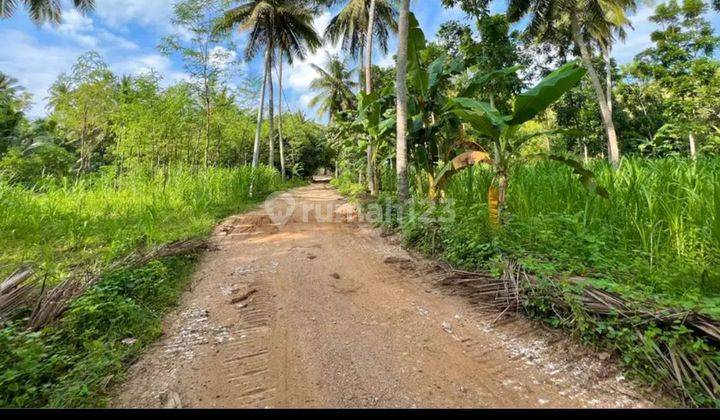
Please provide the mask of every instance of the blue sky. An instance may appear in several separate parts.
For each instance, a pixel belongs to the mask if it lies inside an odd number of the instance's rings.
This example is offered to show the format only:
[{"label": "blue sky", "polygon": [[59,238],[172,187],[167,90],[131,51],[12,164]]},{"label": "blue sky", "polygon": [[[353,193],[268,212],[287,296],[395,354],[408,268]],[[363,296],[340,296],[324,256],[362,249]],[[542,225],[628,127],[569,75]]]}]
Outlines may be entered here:
[{"label": "blue sky", "polygon": [[[30,22],[24,12],[19,12],[10,20],[0,20],[0,70],[18,79],[33,96],[34,103],[28,114],[32,117],[40,117],[46,114],[45,109],[47,90],[60,73],[68,71],[79,55],[92,50],[98,51],[117,74],[139,74],[153,69],[163,75],[166,85],[188,78],[181,63],[177,58],[164,56],[156,49],[159,39],[176,31],[170,22],[174,0],[96,0],[96,12],[84,16],[69,8],[65,10],[63,23],[56,26],[47,25],[37,26]],[[313,96],[308,86],[315,75],[309,63],[321,64],[328,53],[338,52],[337,46],[329,45],[285,72],[285,96],[293,110],[301,109],[314,118],[315,112],[306,105]],[[649,37],[654,27],[648,20],[653,8],[643,5],[633,17],[634,29],[624,44],[617,45],[614,51],[615,58],[622,64],[651,44]],[[459,10],[441,8],[440,0],[414,0],[412,8],[428,37],[432,38],[441,24],[448,20],[465,18]],[[240,68],[236,78],[260,72],[259,58]],[[315,27],[322,31],[335,10],[328,10],[317,17]],[[385,66],[392,65],[392,54],[395,44],[393,39],[390,55],[376,54],[375,62]],[[500,12],[504,11],[504,0],[493,2],[493,11]],[[713,14],[712,19],[716,29],[720,24],[717,15]],[[242,48],[243,38],[237,37],[238,48]]]}]

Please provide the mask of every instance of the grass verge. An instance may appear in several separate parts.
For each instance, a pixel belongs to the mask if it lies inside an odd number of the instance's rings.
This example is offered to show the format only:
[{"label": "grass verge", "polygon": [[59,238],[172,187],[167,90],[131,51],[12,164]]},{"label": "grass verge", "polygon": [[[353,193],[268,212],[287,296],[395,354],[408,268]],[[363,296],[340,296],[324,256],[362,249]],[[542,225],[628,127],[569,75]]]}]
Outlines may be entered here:
[{"label": "grass verge", "polygon": [[[394,217],[382,220],[382,227],[400,232],[407,245],[466,270],[489,271],[499,276],[508,260],[515,262],[539,279],[538,285],[524,285],[522,309],[527,315],[568,331],[590,346],[616,352],[629,374],[667,391],[682,405],[720,408],[720,343],[688,327],[683,317],[667,316],[667,308],[676,309],[679,314],[697,312],[718,320],[720,314],[720,158],[692,161],[673,158],[653,161],[626,159],[617,171],[602,163],[594,163],[593,169],[601,183],[611,193],[608,201],[585,191],[567,168],[551,162],[515,167],[511,176],[508,197],[508,222],[500,228],[489,222],[486,193],[493,175],[486,169],[476,168],[460,173],[448,185],[445,202],[437,206],[418,199],[410,203],[414,211],[390,212]],[[651,321],[643,316],[622,316],[614,311],[600,316],[583,307],[584,290],[569,278],[581,278],[583,283],[620,295],[640,312],[665,311]],[[346,177],[334,182],[341,192],[358,197],[364,189]],[[385,192],[377,200],[394,206],[394,194]],[[415,192],[417,197],[424,195],[421,185]]]},{"label": "grass verge", "polygon": [[[76,184],[68,182],[31,189],[0,183],[0,233],[7,241],[0,253],[0,279],[22,263],[32,262],[51,286],[79,266],[99,273],[109,263],[136,250],[181,239],[208,235],[218,220],[230,214],[244,211],[274,191],[296,185],[299,181],[284,183],[277,172],[268,168],[252,171],[248,168],[195,170],[178,167],[163,173],[135,172],[118,177],[108,174],[85,179]],[[195,256],[179,256],[155,260],[140,268],[115,271],[104,276],[82,296],[74,301],[61,319],[37,332],[28,331],[25,326],[29,308],[0,321],[0,407],[100,407],[105,405],[109,387],[121,380],[128,365],[151,343],[162,334],[162,316],[175,304],[191,277],[195,264]],[[248,195],[250,181],[254,186],[254,195]]]},{"label": "grass verge", "polygon": [[27,331],[20,321],[12,322],[0,331],[0,402],[1,407],[96,407],[105,405],[108,387],[122,379],[126,366],[140,354],[143,348],[162,335],[162,319],[165,312],[174,305],[190,279],[194,267],[195,257],[185,256],[153,261],[143,268],[120,271],[104,278],[81,297],[73,302],[69,310],[60,321],[38,332]]}]

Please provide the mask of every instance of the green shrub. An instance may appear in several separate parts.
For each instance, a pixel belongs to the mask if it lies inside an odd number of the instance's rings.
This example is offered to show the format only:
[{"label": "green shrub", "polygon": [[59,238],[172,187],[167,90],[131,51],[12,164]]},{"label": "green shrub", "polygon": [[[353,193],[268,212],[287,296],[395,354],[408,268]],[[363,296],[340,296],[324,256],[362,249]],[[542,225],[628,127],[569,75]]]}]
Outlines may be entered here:
[{"label": "green shrub", "polygon": [[[116,272],[105,277],[80,298],[75,301],[61,321],[38,332],[29,332],[17,324],[11,324],[0,330],[0,391],[0,407],[86,407],[103,405],[108,387],[122,377],[125,367],[147,345],[162,334],[162,316],[178,299],[189,279],[195,261],[188,257],[176,257],[152,262],[143,268]],[[137,340],[131,343],[125,339]]]},{"label": "green shrub", "polygon": [[44,178],[68,176],[75,161],[75,159],[72,154],[58,146],[49,144],[38,147],[31,152],[25,152],[19,148],[11,148],[0,160],[0,178],[5,178],[8,182],[31,186]]}]

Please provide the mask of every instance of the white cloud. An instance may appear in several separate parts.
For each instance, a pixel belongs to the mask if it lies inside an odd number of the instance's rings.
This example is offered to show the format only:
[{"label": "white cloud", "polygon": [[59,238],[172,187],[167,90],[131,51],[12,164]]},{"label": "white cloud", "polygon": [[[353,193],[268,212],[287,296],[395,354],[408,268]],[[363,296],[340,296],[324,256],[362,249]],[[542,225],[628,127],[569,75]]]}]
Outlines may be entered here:
[{"label": "white cloud", "polygon": [[33,96],[34,103],[29,112],[30,117],[39,117],[45,114],[45,108],[47,93],[49,89],[61,72],[69,70],[76,59],[84,50],[76,47],[62,47],[47,45],[39,42],[34,38],[22,32],[14,30],[0,30],[0,37],[3,41],[4,47],[0,49],[0,70],[9,74],[18,79],[19,83],[27,89]]},{"label": "white cloud", "polygon": [[55,31],[69,38],[83,47],[92,49],[98,47],[98,39],[91,34],[95,29],[93,21],[90,17],[83,15],[73,8],[64,12],[62,16],[62,21],[60,25],[56,27],[47,24],[44,26],[46,30]]},{"label": "white cloud", "polygon": [[[314,110],[309,110],[309,103],[314,94],[309,90],[311,82],[319,76],[316,71],[312,68],[311,63],[322,67],[327,59],[328,55],[333,55],[339,53],[340,49],[339,45],[326,44],[321,48],[301,61],[295,61],[291,69],[284,73],[284,83],[299,94],[299,103],[309,115],[315,115]],[[315,29],[318,33],[322,34],[333,16],[327,11],[315,18],[313,25]]]},{"label": "white cloud", "polygon": [[[28,113],[31,118],[38,118],[47,114],[45,107],[47,102],[48,91],[59,75],[63,72],[70,71],[77,58],[87,50],[81,43],[56,45],[49,45],[21,31],[0,29],[0,38],[5,42],[6,48],[0,48],[0,71],[9,74],[18,79],[20,85],[33,95],[33,104]],[[163,76],[163,86],[190,79],[187,74],[175,70],[171,60],[157,53],[150,53],[142,55],[105,56],[110,68],[118,74],[138,75],[154,70]]]},{"label": "white cloud", "polygon": [[377,61],[377,65],[380,67],[384,68],[393,67],[396,65],[395,58],[395,54],[394,52],[390,52],[387,54],[379,60]]},{"label": "white cloud", "polygon": [[79,45],[86,49],[110,49],[135,50],[139,48],[137,44],[127,39],[117,35],[103,28],[96,27],[92,18],[82,14],[73,8],[63,12],[61,25],[56,26],[46,24],[42,27],[45,31],[59,35]]},{"label": "white cloud", "polygon": [[613,56],[619,63],[625,63],[631,61],[636,55],[652,45],[651,36],[652,32],[658,28],[657,25],[651,22],[650,18],[654,13],[654,6],[646,5],[642,5],[638,10],[631,18],[633,29],[628,29],[627,39],[623,42],[617,42],[614,47]]},{"label": "white cloud", "polygon": [[237,53],[222,46],[219,45],[214,47],[210,53],[210,64],[215,67],[223,70],[236,61],[237,57]]},{"label": "white cloud", "polygon": [[170,59],[162,55],[153,53],[144,55],[135,56],[131,56],[119,61],[109,63],[111,70],[119,75],[131,75],[136,76],[153,72],[158,73],[162,78],[162,86],[166,87],[181,81],[189,81],[191,77],[187,73],[175,70],[173,63]]},{"label": "white cloud", "polygon": [[171,60],[161,54],[147,54],[145,55],[129,57],[111,65],[112,70],[120,74],[137,75],[143,74],[152,71],[156,71],[162,74],[170,71],[172,66]]},{"label": "white cloud", "polygon": [[96,0],[96,14],[107,24],[115,28],[124,28],[125,25],[131,22],[135,22],[145,26],[169,26],[173,8],[174,1],[170,0]]},{"label": "white cloud", "polygon": [[103,42],[102,45],[107,48],[117,48],[125,50],[137,50],[140,48],[139,45],[134,42],[105,30],[101,30],[99,33],[99,36]]}]

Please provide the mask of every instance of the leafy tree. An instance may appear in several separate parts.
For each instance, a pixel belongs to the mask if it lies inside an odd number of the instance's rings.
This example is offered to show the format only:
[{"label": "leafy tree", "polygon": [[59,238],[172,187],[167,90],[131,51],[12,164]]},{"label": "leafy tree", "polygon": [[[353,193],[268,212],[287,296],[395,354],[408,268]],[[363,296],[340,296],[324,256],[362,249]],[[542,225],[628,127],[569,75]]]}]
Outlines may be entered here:
[{"label": "leafy tree", "polygon": [[473,32],[470,26],[453,20],[442,23],[436,35],[436,44],[440,45],[440,50],[452,58],[464,58],[464,53],[470,48],[469,45],[475,42],[473,39]]},{"label": "leafy tree", "polygon": [[[466,62],[475,63],[472,70],[482,74],[489,73],[498,69],[509,67],[522,62],[519,50],[518,32],[511,32],[507,18],[503,15],[485,15],[478,20],[479,42],[470,43],[465,47]],[[509,100],[511,96],[519,92],[523,84],[514,72],[501,77],[495,78],[487,83],[478,91],[479,97],[485,99],[493,106],[507,112],[509,111]]]},{"label": "leafy tree", "polygon": [[[189,36],[177,34],[165,37],[160,46],[160,50],[167,55],[178,53],[183,60],[186,71],[190,74],[194,91],[203,110],[205,117],[203,164],[207,167],[211,158],[211,139],[213,130],[211,126],[215,105],[213,101],[219,85],[223,82],[234,59],[230,49],[223,45],[223,38],[219,32],[215,30],[215,20],[220,9],[220,2],[216,0],[185,0],[174,5],[174,16],[172,20],[173,25]],[[221,139],[216,138],[216,147]],[[215,159],[220,159],[216,154]]]},{"label": "leafy tree", "polygon": [[55,177],[60,178],[69,174],[72,168],[74,161],[74,156],[69,152],[60,146],[50,143],[46,143],[24,150],[20,147],[14,147],[10,149],[7,154],[0,159],[0,175],[9,182],[23,184],[29,187],[46,177]]},{"label": "leafy tree", "polygon": [[23,121],[23,102],[20,95],[23,90],[17,83],[17,80],[5,74],[0,72],[0,155],[2,155],[13,142]]},{"label": "leafy tree", "polygon": [[558,45],[563,49],[570,39],[577,50],[586,69],[597,98],[608,143],[608,157],[611,163],[618,164],[620,157],[617,136],[608,95],[593,65],[593,40],[600,45],[610,45],[613,32],[629,23],[624,11],[635,8],[635,0],[613,0],[609,1],[587,0],[511,0],[508,7],[508,17],[511,22],[516,22],[526,16],[531,16],[526,32],[529,37]]},{"label": "leafy tree", "polygon": [[[590,81],[586,77],[574,88],[561,97],[552,107],[555,117],[555,123],[561,128],[578,130],[578,136],[565,136],[569,142],[564,149],[584,156],[585,161],[589,160],[590,156],[597,156],[606,154],[604,130],[596,95]],[[612,107],[613,119],[617,126],[619,137],[623,140],[620,144],[624,146],[621,150],[622,154],[632,152],[631,146],[633,139],[639,137],[635,132],[636,128],[630,125],[626,110],[626,100],[620,105],[614,103]],[[608,62],[598,57],[593,60],[593,64],[598,74],[607,73]],[[619,79],[619,72],[616,66],[611,66],[610,72],[612,79]],[[616,85],[616,90],[626,85],[620,82]],[[613,94],[614,102],[618,102],[620,98],[615,98]],[[635,105],[644,106],[641,102]]]},{"label": "leafy tree", "polygon": [[[579,82],[585,74],[585,70],[576,63],[568,63],[550,74],[534,87],[515,96],[512,114],[504,115],[488,103],[460,97],[451,100],[452,107],[451,111],[472,128],[474,136],[480,140],[490,141],[492,148],[492,163],[494,171],[494,178],[488,193],[488,201],[492,218],[500,221],[505,205],[511,165],[527,142],[537,136],[563,133],[562,129],[543,132],[525,133],[522,129],[524,124],[534,119]],[[470,150],[445,163],[441,173],[445,175],[479,162],[490,162],[490,155],[482,150],[481,144],[466,140],[465,144]],[[574,161],[557,156],[548,157],[572,167],[587,188],[606,196],[606,191],[597,186],[593,174]]]},{"label": "leafy tree", "polygon": [[[277,76],[278,80],[279,95],[278,100],[278,112],[279,116],[278,127],[278,138],[280,157],[282,178],[285,179],[286,173],[284,150],[283,125],[283,110],[282,106],[283,96],[283,69],[284,61],[287,60],[289,64],[293,63],[295,59],[305,60],[307,52],[313,52],[321,46],[320,36],[314,30],[298,31],[293,31],[282,28],[288,25],[292,25],[300,13],[280,13],[276,24],[281,28],[278,41],[279,67]],[[311,1],[305,1],[303,5],[305,15],[313,15],[318,13]]]},{"label": "leafy tree", "polygon": [[288,163],[290,170],[295,176],[304,177],[312,176],[320,168],[329,167],[331,163],[331,152],[325,140],[323,133],[323,128],[319,125],[306,119],[302,113],[293,113],[285,115],[284,122],[285,130],[288,141],[289,148],[288,153]]},{"label": "leafy tree", "polygon": [[659,128],[650,127],[654,134],[641,143],[643,150],[655,154],[688,152],[695,157],[697,141],[702,142],[701,148],[717,148],[717,132],[713,127],[720,126],[720,121],[716,111],[720,103],[720,64],[713,55],[720,44],[720,38],[715,36],[711,24],[703,16],[709,7],[701,0],[684,0],[681,4],[673,0],[658,6],[652,20],[663,28],[650,35],[655,45],[640,53],[627,69],[628,85],[649,92],[654,92],[657,98],[662,98],[662,123]]},{"label": "leafy tree", "polygon": [[458,7],[464,12],[469,15],[475,17],[479,22],[482,17],[486,16],[488,12],[488,6],[490,2],[489,0],[442,0],[443,6],[448,7]]},{"label": "leafy tree", "polygon": [[272,71],[276,49],[279,45],[285,55],[304,56],[306,51],[315,49],[319,45],[318,37],[312,25],[314,9],[309,7],[309,3],[304,1],[282,0],[253,0],[235,7],[226,11],[217,23],[216,30],[228,30],[234,27],[238,27],[243,31],[248,30],[250,34],[245,50],[246,59],[251,60],[263,47],[265,51],[265,71],[263,86],[261,90],[253,158],[253,167],[258,167],[260,147],[259,140],[262,127],[262,118],[265,95],[265,87],[269,87],[269,151],[270,163],[274,163],[273,148],[274,126],[274,103],[272,81]]},{"label": "leafy tree", "polygon": [[[395,128],[396,117],[392,111],[392,105],[395,104],[395,97],[392,86],[388,86],[381,92],[377,91],[370,93],[361,92],[359,95],[357,122],[360,129],[361,137],[368,143],[366,150],[371,150],[370,158],[370,165],[374,168],[376,168],[381,155],[387,150],[391,133]],[[375,178],[369,183],[379,190],[380,186],[379,172],[376,169],[367,175]],[[376,195],[378,191],[371,190],[371,194]]]},{"label": "leafy tree", "polygon": [[[363,58],[363,72],[360,79],[366,92],[372,92],[372,53],[374,44],[377,43],[382,53],[387,53],[390,34],[397,31],[397,24],[396,20],[397,13],[392,0],[348,0],[346,4],[337,15],[332,18],[324,34],[325,39],[333,43],[341,43],[343,49],[355,58]],[[325,3],[329,5],[342,2],[339,0],[330,0]]]},{"label": "leafy tree", "polygon": [[[364,55],[364,88],[366,95],[373,92],[372,78],[372,58],[373,46],[376,41],[382,52],[387,54],[389,34],[397,30],[397,24],[395,20],[397,13],[391,0],[349,0],[343,9],[332,19],[325,32],[325,38],[334,43],[341,42],[343,49],[350,53],[353,57],[359,57]],[[372,195],[377,195],[380,190],[374,182],[377,177],[376,170],[372,165],[372,156],[374,152],[369,145],[366,152],[368,185]],[[338,1],[328,1],[330,5]]]},{"label": "leafy tree", "polygon": [[61,129],[67,130],[79,155],[77,170],[78,175],[91,169],[92,157],[96,152],[100,152],[113,141],[112,122],[111,117],[115,110],[117,104],[115,95],[116,79],[97,52],[90,52],[81,56],[73,67],[70,74],[61,74],[52,89],[55,93],[53,100],[53,118],[57,120]]}]

